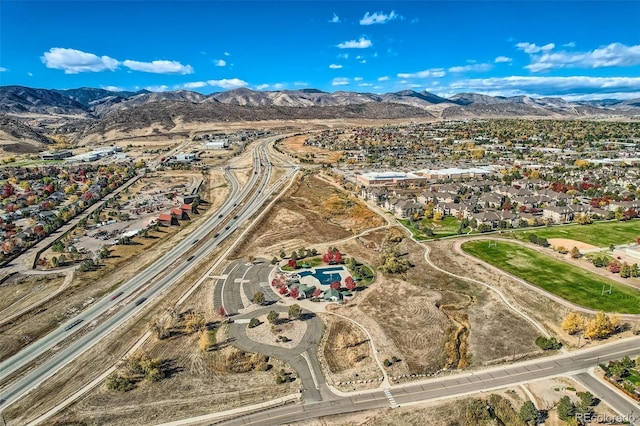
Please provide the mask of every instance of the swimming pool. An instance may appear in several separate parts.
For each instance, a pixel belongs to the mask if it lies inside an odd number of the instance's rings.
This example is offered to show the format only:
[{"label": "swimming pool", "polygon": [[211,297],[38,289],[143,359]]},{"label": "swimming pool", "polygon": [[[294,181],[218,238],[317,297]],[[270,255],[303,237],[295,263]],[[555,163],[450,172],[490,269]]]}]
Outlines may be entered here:
[{"label": "swimming pool", "polygon": [[300,277],[311,276],[319,281],[321,285],[329,285],[335,281],[342,281],[342,276],[339,272],[346,272],[345,268],[341,266],[336,267],[318,268],[314,272],[307,270],[297,272]]}]

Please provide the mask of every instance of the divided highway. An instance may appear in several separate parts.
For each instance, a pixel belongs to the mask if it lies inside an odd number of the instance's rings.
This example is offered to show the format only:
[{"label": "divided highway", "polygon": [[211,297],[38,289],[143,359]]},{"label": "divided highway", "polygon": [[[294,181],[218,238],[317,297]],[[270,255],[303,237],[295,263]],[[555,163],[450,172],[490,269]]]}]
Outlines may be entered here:
[{"label": "divided highway", "polygon": [[[3,387],[0,391],[0,409],[7,406],[54,374],[118,327],[189,272],[191,268],[204,258],[256,212],[275,189],[275,184],[271,191],[266,191],[272,170],[266,151],[267,144],[272,143],[276,138],[272,137],[260,142],[253,148],[253,165],[255,172],[241,191],[233,174],[226,170],[225,175],[231,183],[231,195],[221,208],[160,259],[122,285],[117,291],[124,293],[114,301],[111,293],[78,315],[0,364],[0,381],[4,382]],[[58,344],[89,325],[94,327],[36,368],[9,384],[7,379],[13,374],[45,354],[55,352]],[[206,242],[196,245],[200,240],[204,239],[218,226],[228,220],[226,227]],[[100,317],[117,309],[121,308],[104,321],[99,321]],[[280,183],[292,176],[298,169],[294,169],[277,182]]]}]

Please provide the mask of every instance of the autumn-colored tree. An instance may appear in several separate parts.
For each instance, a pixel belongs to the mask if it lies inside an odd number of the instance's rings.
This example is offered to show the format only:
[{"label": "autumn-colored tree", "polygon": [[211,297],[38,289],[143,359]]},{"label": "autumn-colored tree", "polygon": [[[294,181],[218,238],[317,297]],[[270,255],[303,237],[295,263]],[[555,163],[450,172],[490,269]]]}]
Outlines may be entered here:
[{"label": "autumn-colored tree", "polygon": [[620,276],[623,278],[627,278],[631,277],[631,267],[627,262],[623,262],[620,269]]},{"label": "autumn-colored tree", "polygon": [[219,315],[225,317],[227,314],[225,308],[222,306],[221,306],[218,311]]},{"label": "autumn-colored tree", "polygon": [[329,252],[326,252],[322,257],[323,262],[329,264],[333,259],[333,254]]},{"label": "autumn-colored tree", "polygon": [[443,214],[439,211],[435,211],[433,215],[433,220],[436,221],[441,221],[443,218]]},{"label": "autumn-colored tree", "polygon": [[581,257],[581,255],[580,250],[576,247],[575,246],[571,249],[570,254],[572,258],[577,259]]},{"label": "autumn-colored tree", "polygon": [[346,288],[350,291],[354,290],[356,288],[356,284],[354,279],[350,276],[345,279],[345,284]]},{"label": "autumn-colored tree", "polygon": [[312,296],[314,297],[318,297],[322,294],[322,290],[318,288],[316,288],[313,293]]},{"label": "autumn-colored tree", "polygon": [[288,266],[293,269],[296,269],[298,267],[297,262],[297,260],[293,258],[292,258],[288,260]]},{"label": "autumn-colored tree", "polygon": [[301,308],[298,304],[294,304],[289,307],[288,312],[288,316],[290,320],[295,320],[300,318],[302,313],[302,309]]},{"label": "autumn-colored tree", "polygon": [[596,317],[588,322],[585,328],[584,337],[588,339],[603,339],[608,337],[615,333],[620,325],[620,320],[618,316],[614,315],[610,317],[601,311],[596,314]]},{"label": "autumn-colored tree", "polygon": [[565,317],[561,325],[562,329],[572,335],[584,331],[586,321],[584,317],[580,314],[576,312],[569,312]]},{"label": "autumn-colored tree", "polygon": [[335,251],[333,257],[334,262],[338,263],[342,263],[342,255],[339,251]]},{"label": "autumn-colored tree", "polygon": [[190,334],[205,329],[206,323],[205,316],[201,313],[190,313],[185,316],[185,326],[186,332]]},{"label": "autumn-colored tree", "polygon": [[283,295],[287,293],[288,292],[288,288],[284,285],[279,288],[279,294]]},{"label": "autumn-colored tree", "polygon": [[258,305],[263,305],[265,300],[265,296],[263,292],[261,291],[257,291],[253,296],[253,302]]},{"label": "autumn-colored tree", "polygon": [[267,319],[271,324],[275,324],[278,322],[279,318],[279,313],[273,310],[272,310],[268,313],[267,318]]},{"label": "autumn-colored tree", "polygon": [[621,267],[620,263],[616,260],[615,259],[611,261],[608,266],[609,271],[613,273],[620,273]]},{"label": "autumn-colored tree", "polygon": [[335,281],[330,284],[330,288],[337,290],[339,290],[341,288],[341,284],[340,281]]},{"label": "autumn-colored tree", "polygon": [[299,291],[297,287],[295,287],[290,290],[289,297],[291,297],[293,299],[298,299],[299,295],[300,295]]}]

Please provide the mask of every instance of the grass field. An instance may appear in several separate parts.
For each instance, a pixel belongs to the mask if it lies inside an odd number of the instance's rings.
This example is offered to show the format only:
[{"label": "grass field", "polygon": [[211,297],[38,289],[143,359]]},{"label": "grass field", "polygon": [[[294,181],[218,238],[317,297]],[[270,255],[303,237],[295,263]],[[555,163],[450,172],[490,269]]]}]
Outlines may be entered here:
[{"label": "grass field", "polygon": [[[609,312],[636,314],[640,312],[640,291],[597,275],[514,243],[498,242],[497,246],[489,248],[487,240],[465,242],[462,246],[464,251],[532,284],[576,304],[587,308]],[[612,295],[600,295],[604,284],[607,288],[612,285]]]},{"label": "grass field", "polygon": [[[458,235],[458,230],[460,226],[460,222],[457,218],[448,216],[439,221],[427,220],[423,220],[413,223],[407,219],[398,219],[398,221],[406,228],[412,232],[413,236],[416,240],[436,239],[449,236]],[[434,235],[429,235],[423,231],[424,227],[432,230]],[[418,229],[414,226],[417,225],[423,227],[423,229]]]},{"label": "grass field", "polygon": [[573,225],[532,228],[513,232],[517,239],[528,240],[528,235],[532,234],[549,239],[550,238],[564,238],[579,241],[599,247],[608,247],[612,245],[626,244],[635,241],[640,234],[640,219],[628,221],[622,221],[598,222],[588,225]]}]

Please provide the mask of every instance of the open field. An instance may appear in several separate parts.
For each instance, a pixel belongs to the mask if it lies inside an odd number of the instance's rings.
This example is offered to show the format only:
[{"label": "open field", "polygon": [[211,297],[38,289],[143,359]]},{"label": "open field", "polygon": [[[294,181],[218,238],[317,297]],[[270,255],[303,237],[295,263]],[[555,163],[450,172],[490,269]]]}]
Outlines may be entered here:
[{"label": "open field", "polygon": [[310,135],[301,135],[299,136],[294,136],[283,140],[279,145],[281,147],[282,151],[290,153],[300,159],[306,159],[315,164],[334,164],[343,156],[343,152],[331,150],[310,146],[305,146],[304,142]]},{"label": "open field", "polygon": [[312,175],[302,177],[292,186],[288,193],[275,203],[273,209],[256,228],[253,240],[238,248],[238,254],[261,256],[271,258],[283,249],[288,254],[302,246],[308,247],[312,245],[344,239],[370,228],[382,225],[383,221],[362,203]]},{"label": "open field", "polygon": [[65,278],[63,274],[52,274],[50,275],[32,275],[30,276],[20,275],[12,277],[0,285],[0,317],[5,318],[48,296],[57,290],[62,284]]},{"label": "open field", "polygon": [[547,238],[561,238],[581,241],[599,247],[608,247],[612,245],[627,244],[635,241],[636,237],[640,236],[640,219],[626,221],[618,221],[598,222],[587,225],[573,225],[532,228],[525,230],[514,231],[513,234],[519,239],[527,241],[530,234],[534,234],[540,237]]},{"label": "open field", "polygon": [[[436,221],[431,219],[418,221],[419,222],[412,222],[408,219],[397,219],[401,224],[411,231],[414,237],[418,240],[436,239],[449,236],[458,235],[458,231],[460,226],[460,220],[454,217],[448,216],[439,221]],[[429,229],[432,231],[433,235],[427,234],[424,230]],[[422,227],[419,230],[416,226]]]},{"label": "open field", "polygon": [[[319,359],[323,360],[324,373],[328,376],[328,381],[340,389],[345,390],[368,388],[374,388],[379,386],[382,374],[371,352],[370,342],[364,332],[357,326],[349,321],[332,315],[322,314],[322,319],[327,325],[322,343],[319,349],[320,354]],[[368,384],[338,385],[342,382],[366,381],[374,381]]]},{"label": "open field", "polygon": [[[557,295],[573,303],[590,309],[621,313],[640,313],[640,291],[631,288],[547,256],[516,244],[499,241],[495,247],[488,248],[488,241],[484,240],[466,242],[462,246],[466,252],[484,261],[547,291]],[[612,286],[612,294],[601,296],[603,286],[607,287]]]}]

